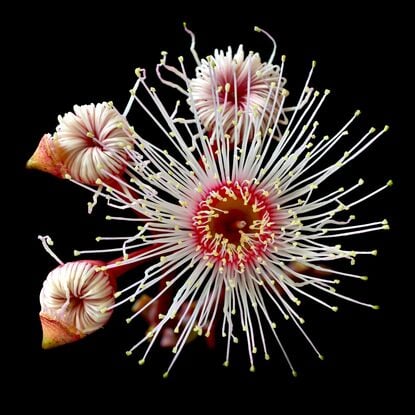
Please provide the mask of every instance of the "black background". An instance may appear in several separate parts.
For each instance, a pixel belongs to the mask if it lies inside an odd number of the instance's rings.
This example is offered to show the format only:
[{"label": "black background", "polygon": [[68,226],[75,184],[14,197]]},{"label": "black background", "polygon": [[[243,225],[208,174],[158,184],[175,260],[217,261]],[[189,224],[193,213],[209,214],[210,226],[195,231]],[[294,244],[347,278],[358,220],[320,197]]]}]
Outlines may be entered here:
[{"label": "black background", "polygon": [[[19,203],[13,209],[18,216],[19,254],[16,259],[20,269],[18,284],[25,300],[20,300],[24,324],[18,331],[24,338],[15,343],[22,348],[18,360],[24,363],[16,387],[29,391],[39,390],[36,400],[43,405],[53,397],[59,403],[73,405],[91,395],[90,406],[97,402],[135,405],[136,410],[166,408],[174,411],[221,410],[237,404],[254,405],[259,413],[288,408],[294,412],[303,407],[310,409],[375,408],[388,404],[401,405],[405,387],[401,374],[409,363],[405,351],[407,342],[405,329],[406,303],[405,285],[413,270],[402,250],[403,222],[402,201],[404,168],[403,157],[412,138],[405,133],[405,96],[411,93],[407,74],[410,28],[406,19],[407,11],[394,4],[394,8],[377,6],[365,12],[353,4],[305,7],[298,4],[273,3],[272,7],[259,3],[248,5],[195,3],[191,6],[166,9],[161,5],[149,10],[118,4],[92,14],[79,6],[67,6],[49,18],[50,8],[32,10],[39,16],[31,21],[16,21],[15,29],[22,37],[11,48],[11,67],[16,77],[14,98],[18,101],[12,114],[18,117],[18,135],[14,151]],[[381,305],[379,312],[342,302],[337,314],[312,306],[306,306],[307,330],[326,357],[324,363],[318,360],[300,336],[287,329],[285,342],[300,376],[293,380],[276,347],[269,362],[262,363],[259,355],[256,374],[249,373],[243,345],[237,346],[229,370],[222,367],[224,349],[209,351],[201,341],[187,347],[168,380],[161,378],[172,354],[156,348],[144,367],[137,366],[138,354],[126,359],[124,351],[143,334],[143,324],[126,326],[124,322],[129,313],[128,307],[118,309],[105,329],[76,344],[49,351],[41,350],[38,295],[44,278],[55,265],[37,241],[37,234],[50,234],[55,241],[56,252],[65,260],[72,260],[72,250],[93,246],[95,235],[114,232],[105,220],[106,209],[98,209],[90,218],[85,209],[90,196],[72,184],[24,168],[40,137],[56,127],[56,116],[70,110],[74,105],[113,99],[116,106],[123,109],[135,79],[134,68],[138,66],[153,70],[162,49],[168,51],[172,63],[179,54],[191,61],[188,51],[189,40],[181,25],[183,19],[196,32],[200,57],[210,54],[213,48],[244,43],[246,50],[256,50],[267,57],[271,47],[265,37],[254,32],[253,25],[262,26],[277,38],[279,54],[287,54],[286,75],[294,89],[304,81],[312,59],[319,61],[313,85],[334,91],[319,122],[330,132],[358,108],[363,112],[359,125],[363,132],[372,125],[382,128],[386,122],[392,129],[359,160],[338,176],[354,179],[363,176],[372,190],[392,178],[397,185],[356,210],[361,219],[376,220],[389,219],[392,230],[362,238],[364,247],[379,250],[379,257],[362,259],[357,265],[359,272],[370,275],[369,281],[345,285],[346,293]],[[17,291],[12,280],[11,286],[15,296]]]}]

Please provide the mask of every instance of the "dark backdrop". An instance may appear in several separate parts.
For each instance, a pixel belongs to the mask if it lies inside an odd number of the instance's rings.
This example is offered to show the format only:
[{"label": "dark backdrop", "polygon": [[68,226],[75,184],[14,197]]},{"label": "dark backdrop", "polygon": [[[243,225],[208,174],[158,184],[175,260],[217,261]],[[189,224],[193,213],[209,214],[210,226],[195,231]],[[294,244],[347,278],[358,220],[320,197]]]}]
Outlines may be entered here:
[{"label": "dark backdrop", "polygon": [[[91,396],[90,403],[133,403],[138,412],[145,408],[193,411],[204,409],[218,411],[233,404],[256,405],[258,414],[269,408],[275,412],[281,408],[290,408],[294,411],[303,406],[313,410],[325,407],[335,409],[366,405],[373,408],[389,403],[399,406],[405,385],[400,383],[401,371],[406,365],[404,325],[406,270],[410,265],[402,254],[402,231],[403,157],[407,147],[403,113],[409,80],[406,74],[409,29],[405,17],[407,11],[398,8],[375,7],[369,13],[350,3],[316,8],[274,3],[272,7],[258,2],[246,6],[208,3],[167,10],[162,6],[134,11],[132,6],[113,5],[101,17],[68,5],[67,9],[32,21],[16,23],[16,30],[25,34],[12,51],[23,63],[16,66],[18,79],[16,83],[19,123],[14,152],[22,210],[14,209],[18,214],[20,255],[16,258],[20,271],[18,286],[24,295],[22,339],[16,343],[23,349],[18,360],[26,362],[18,378],[18,389],[39,390],[36,400],[44,405],[52,398],[65,405],[76,405],[77,400]],[[338,177],[364,177],[372,190],[392,177],[397,185],[358,209],[359,218],[378,220],[388,217],[393,230],[362,238],[365,247],[379,249],[379,257],[362,259],[356,268],[370,276],[369,281],[345,286],[348,293],[382,306],[378,312],[341,302],[337,315],[313,306],[307,312],[307,329],[326,357],[324,363],[318,360],[299,335],[285,340],[300,376],[292,379],[277,349],[267,364],[259,362],[256,374],[249,373],[244,346],[237,346],[230,369],[221,367],[224,349],[209,351],[201,341],[186,348],[168,380],[160,378],[171,357],[171,353],[156,348],[145,367],[138,367],[135,357],[127,359],[123,353],[142,333],[143,325],[126,326],[124,322],[129,313],[128,307],[118,309],[105,329],[76,344],[49,351],[41,351],[41,331],[38,319],[38,296],[43,280],[54,264],[36,239],[38,234],[50,234],[55,241],[56,252],[65,260],[72,260],[71,250],[94,245],[94,237],[110,229],[104,219],[107,210],[99,208],[91,218],[86,212],[87,194],[73,185],[33,171],[24,171],[24,165],[43,133],[55,130],[56,116],[71,109],[73,105],[110,100],[122,109],[135,78],[134,68],[138,66],[152,69],[158,61],[160,50],[169,50],[171,62],[179,55],[186,55],[189,61],[188,38],[180,26],[185,19],[196,33],[200,56],[205,56],[215,49],[244,43],[246,50],[257,50],[266,57],[271,47],[266,38],[253,32],[253,26],[258,25],[270,31],[278,40],[278,54],[288,55],[286,74],[294,88],[303,82],[312,59],[319,61],[313,85],[334,91],[319,122],[329,129],[337,126],[357,108],[362,109],[361,132],[372,126],[391,125],[391,130],[360,159]]]}]

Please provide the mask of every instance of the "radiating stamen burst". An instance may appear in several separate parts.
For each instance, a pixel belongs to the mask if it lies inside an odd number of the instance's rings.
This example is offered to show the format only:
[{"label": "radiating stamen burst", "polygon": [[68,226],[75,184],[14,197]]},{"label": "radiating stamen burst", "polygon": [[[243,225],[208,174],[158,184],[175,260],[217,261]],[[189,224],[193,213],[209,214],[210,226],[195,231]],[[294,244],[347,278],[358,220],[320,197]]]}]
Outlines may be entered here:
[{"label": "radiating stamen burst", "polygon": [[[247,346],[251,371],[255,370],[254,355],[261,350],[266,361],[270,357],[268,337],[275,338],[295,376],[295,371],[276,329],[278,320],[292,320],[319,357],[323,357],[302,327],[304,320],[299,312],[300,298],[308,298],[336,312],[338,307],[316,296],[316,291],[373,308],[377,307],[337,293],[334,287],[341,277],[366,279],[365,276],[335,270],[326,264],[330,261],[346,258],[353,264],[358,255],[376,255],[376,250],[360,251],[343,248],[336,242],[342,237],[389,228],[386,220],[353,225],[354,215],[344,217],[345,212],[391,185],[392,181],[364,196],[351,197],[364,184],[361,179],[347,189],[342,187],[323,193],[320,189],[326,180],[354,159],[384,133],[388,126],[377,132],[372,128],[351,144],[350,148],[333,161],[324,161],[328,153],[335,154],[336,144],[348,135],[348,128],[359,115],[359,110],[332,136],[320,136],[316,117],[330,91],[314,92],[306,104],[302,107],[311,89],[309,84],[315,65],[314,61],[297,104],[278,141],[272,139],[280,125],[284,95],[264,128],[263,120],[268,114],[269,106],[258,107],[256,113],[250,105],[237,109],[232,120],[234,141],[228,133],[228,114],[221,110],[221,103],[213,98],[211,111],[215,114],[214,140],[207,135],[210,127],[198,109],[196,100],[190,93],[189,100],[194,118],[190,124],[169,114],[154,88],[148,87],[144,70],[136,70],[138,77],[124,115],[128,114],[135,105],[150,117],[157,129],[157,137],[161,136],[170,143],[170,152],[136,134],[133,138],[135,146],[124,146],[126,156],[120,158],[125,164],[127,180],[113,174],[106,166],[101,166],[102,173],[114,180],[114,187],[109,183],[101,193],[110,205],[123,211],[131,209],[143,216],[112,216],[107,219],[138,222],[138,231],[123,237],[99,237],[99,241],[113,241],[118,244],[115,248],[83,251],[75,253],[122,252],[125,258],[120,263],[101,267],[102,271],[155,258],[155,263],[147,267],[142,278],[116,293],[117,303],[102,310],[105,312],[132,300],[154,285],[161,285],[158,294],[128,318],[128,323],[169,292],[174,292],[169,309],[159,315],[159,322],[126,353],[130,356],[138,347],[147,343],[147,347],[139,362],[143,363],[163,330],[173,320],[177,321],[174,331],[177,336],[172,362],[166,372],[166,377],[192,332],[209,337],[216,324],[226,340],[225,366],[229,365],[231,344],[238,341],[238,333],[243,332]],[[182,58],[180,58],[180,75],[190,89],[192,80],[187,77]],[[246,101],[252,102],[254,92],[248,87]],[[332,277],[311,273],[306,270],[321,271]],[[135,254],[136,249],[149,248],[140,254]],[[145,104],[142,95],[150,100],[152,104]],[[292,260],[299,265],[290,269]],[[280,77],[277,85],[268,88],[280,88]]]}]

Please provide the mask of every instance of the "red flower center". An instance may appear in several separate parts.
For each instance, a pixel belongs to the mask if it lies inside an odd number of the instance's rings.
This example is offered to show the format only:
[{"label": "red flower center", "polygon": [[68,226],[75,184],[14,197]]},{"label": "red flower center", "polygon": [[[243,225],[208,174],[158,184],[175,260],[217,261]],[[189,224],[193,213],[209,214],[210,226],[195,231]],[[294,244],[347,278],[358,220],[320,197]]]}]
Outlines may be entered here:
[{"label": "red flower center", "polygon": [[246,102],[247,90],[248,90],[247,79],[239,79],[235,89],[234,80],[232,79],[224,79],[220,85],[223,85],[219,90],[218,94],[219,98],[219,103],[222,104],[225,102],[225,97],[227,103],[234,105],[239,109],[243,109]]},{"label": "red flower center", "polygon": [[198,248],[205,254],[205,258],[212,265],[217,262],[221,262],[222,266],[243,267],[262,255],[269,245],[274,243],[277,229],[277,208],[271,205],[267,192],[256,188],[245,182],[241,184],[237,182],[227,182],[216,187],[205,194],[199,203],[193,217],[194,234]]}]

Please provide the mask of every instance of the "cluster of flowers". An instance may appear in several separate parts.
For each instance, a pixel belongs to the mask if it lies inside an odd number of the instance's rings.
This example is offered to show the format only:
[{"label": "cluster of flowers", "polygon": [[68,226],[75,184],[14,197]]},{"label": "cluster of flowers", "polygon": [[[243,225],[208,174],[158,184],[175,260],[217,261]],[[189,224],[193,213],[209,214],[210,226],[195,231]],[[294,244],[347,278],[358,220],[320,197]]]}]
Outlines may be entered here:
[{"label": "cluster of flowers", "polygon": [[[97,236],[97,242],[110,244],[106,249],[74,252],[75,256],[113,253],[117,257],[109,262],[89,258],[64,263],[51,251],[52,240],[47,236],[40,236],[43,246],[60,263],[46,278],[40,296],[44,349],[75,341],[103,327],[117,306],[133,301],[133,312],[127,324],[141,314],[149,322],[149,330],[125,353],[131,356],[141,345],[146,345],[138,363],[143,364],[155,343],[171,348],[174,353],[166,377],[188,340],[202,335],[212,344],[217,333],[225,339],[225,366],[229,366],[231,345],[239,341],[237,335],[242,333],[247,347],[251,371],[255,370],[254,357],[259,352],[269,360],[269,336],[277,342],[294,376],[296,372],[279,336],[277,321],[291,320],[320,358],[324,358],[303,329],[304,320],[299,311],[302,299],[308,299],[334,311],[339,309],[328,300],[331,296],[373,308],[377,307],[340,294],[335,288],[342,278],[367,280],[366,276],[336,270],[328,265],[329,261],[347,258],[353,266],[358,255],[376,255],[376,251],[347,250],[337,243],[338,238],[390,228],[386,220],[354,224],[350,209],[390,186],[391,180],[380,188],[352,198],[364,182],[361,178],[353,185],[320,192],[320,185],[363,152],[389,128],[371,128],[351,143],[349,149],[336,156],[337,143],[348,135],[348,129],[361,112],[356,110],[331,137],[319,134],[318,113],[331,91],[318,92],[310,84],[315,66],[313,62],[299,97],[293,107],[286,104],[289,94],[284,74],[285,56],[276,65],[276,43],[267,32],[255,27],[272,41],[273,50],[267,62],[257,53],[245,53],[243,48],[214,51],[213,55],[201,60],[196,52],[194,34],[184,26],[191,38],[191,52],[195,61],[195,70],[188,74],[181,56],[176,67],[168,64],[164,51],[155,71],[162,83],[179,91],[188,107],[179,115],[179,100],[172,112],[167,109],[155,88],[148,85],[145,69],[136,69],[137,78],[125,110],[121,114],[111,102],[78,106],[60,118],[55,133],[44,135],[28,166],[68,180],[92,192],[92,199],[88,207],[90,214],[100,198],[121,214],[107,217],[111,221],[128,221],[132,225],[131,236]],[[144,137],[130,125],[126,117],[134,109],[154,124],[154,135]],[[146,262],[146,269],[135,282],[118,290],[118,277]],[[144,292],[155,285],[158,293],[152,299]]]}]

